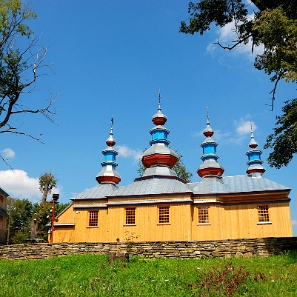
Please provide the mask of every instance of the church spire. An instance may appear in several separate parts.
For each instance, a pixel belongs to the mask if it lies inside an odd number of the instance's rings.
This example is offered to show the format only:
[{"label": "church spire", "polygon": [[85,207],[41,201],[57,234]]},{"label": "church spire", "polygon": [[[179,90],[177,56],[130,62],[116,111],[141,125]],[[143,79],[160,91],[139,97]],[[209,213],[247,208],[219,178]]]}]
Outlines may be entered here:
[{"label": "church spire", "polygon": [[156,126],[149,131],[153,139],[150,142],[150,148],[145,151],[142,160],[143,165],[147,168],[142,176],[160,175],[171,176],[176,176],[176,174],[171,168],[174,166],[178,159],[178,155],[174,151],[169,148],[169,142],[167,138],[170,131],[163,126],[166,123],[167,119],[166,115],[163,114],[161,108],[161,96],[159,91],[158,96],[158,109],[157,113],[153,116],[152,120],[155,125]]},{"label": "church spire", "polygon": [[113,147],[116,143],[115,139],[113,137],[113,126],[114,122],[113,118],[111,119],[110,132],[108,139],[107,137],[106,143],[108,147],[104,150],[103,149],[102,153],[104,157],[104,161],[100,164],[102,165],[102,169],[100,173],[96,176],[96,180],[101,184],[102,183],[106,183],[117,184],[121,181],[121,177],[120,176],[117,172],[115,168],[116,168],[118,164],[116,162],[116,156],[118,153]]},{"label": "church spire", "polygon": [[251,125],[251,139],[249,144],[250,150],[245,154],[248,156],[248,160],[247,165],[249,166],[247,170],[246,171],[247,174],[253,177],[261,177],[264,172],[266,171],[264,167],[262,166],[263,162],[261,158],[262,151],[257,149],[258,145],[254,138],[252,123],[250,123]]},{"label": "church spire", "polygon": [[211,137],[213,136],[214,132],[212,128],[210,127],[210,123],[208,115],[208,107],[207,109],[207,116],[206,127],[203,132],[203,133],[206,138],[201,145],[203,149],[203,154],[201,158],[203,162],[199,167],[197,170],[198,175],[201,177],[219,177],[224,173],[224,169],[217,161],[218,157],[219,158],[216,154],[216,148],[218,145]]}]

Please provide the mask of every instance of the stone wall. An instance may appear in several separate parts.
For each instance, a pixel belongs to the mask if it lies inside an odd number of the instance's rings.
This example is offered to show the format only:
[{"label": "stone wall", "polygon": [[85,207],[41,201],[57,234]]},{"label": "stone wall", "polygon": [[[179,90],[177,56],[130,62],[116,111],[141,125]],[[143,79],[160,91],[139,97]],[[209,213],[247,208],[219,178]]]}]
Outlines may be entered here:
[{"label": "stone wall", "polygon": [[165,257],[199,258],[202,257],[240,257],[265,256],[293,251],[297,251],[297,237],[285,237],[283,238],[270,238],[252,239],[230,240],[208,241],[190,241],[164,242],[108,243],[59,243],[51,244],[47,243],[31,244],[24,244],[6,245],[0,246],[0,259],[37,259],[74,254],[84,254],[88,253],[107,254],[110,252],[123,253],[127,252],[131,255],[138,255],[150,258]]}]

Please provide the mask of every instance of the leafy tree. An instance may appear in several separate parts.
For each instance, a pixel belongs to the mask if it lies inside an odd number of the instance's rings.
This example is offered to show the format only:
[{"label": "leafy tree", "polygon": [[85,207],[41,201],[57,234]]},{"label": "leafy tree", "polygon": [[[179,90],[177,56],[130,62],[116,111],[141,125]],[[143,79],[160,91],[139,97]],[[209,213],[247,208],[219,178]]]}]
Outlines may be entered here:
[{"label": "leafy tree", "polygon": [[283,115],[277,117],[276,125],[277,125],[274,129],[274,133],[268,136],[267,141],[264,148],[272,148],[274,149],[272,153],[270,153],[268,160],[271,166],[279,168],[283,165],[287,166],[292,159],[293,158],[293,154],[297,153],[297,100],[286,101],[284,106],[282,109]]},{"label": "leafy tree", "polygon": [[[193,174],[188,171],[187,170],[182,160],[183,155],[180,155],[177,162],[176,163],[173,167],[172,169],[176,172],[177,176],[182,179],[186,182],[188,183],[191,182],[192,175]],[[140,159],[138,166],[137,173],[140,175],[138,176],[142,176],[146,168],[142,163],[142,162]]]},{"label": "leafy tree", "polygon": [[[39,39],[35,37],[27,24],[28,20],[36,19],[37,16],[35,12],[31,11],[29,7],[23,7],[21,0],[0,0],[0,133],[11,133],[28,136],[36,140],[40,140],[40,137],[36,137],[26,133],[13,126],[13,122],[15,117],[26,114],[41,114],[52,121],[51,116],[56,113],[52,108],[54,101],[53,96],[43,108],[34,108],[33,103],[28,102],[24,103],[21,98],[28,100],[29,96],[25,96],[34,91],[35,83],[38,78],[44,74],[40,70],[47,66],[44,62],[47,50],[38,44]],[[4,162],[4,158],[1,156]]]},{"label": "leafy tree", "polygon": [[[233,22],[235,25],[234,30],[238,36],[231,45],[222,45],[218,40],[217,44],[221,47],[225,49],[231,50],[240,45],[252,41],[253,47],[262,44],[264,45],[264,53],[256,55],[254,66],[256,69],[264,71],[270,78],[274,85],[271,92],[272,96],[271,108],[273,109],[276,91],[280,80],[297,83],[297,12],[295,0],[251,0],[256,6],[258,10],[254,12],[254,16],[249,15],[247,5],[244,0],[201,0],[196,4],[189,2],[188,11],[190,15],[189,22],[181,22],[180,32],[191,34],[198,32],[203,35],[205,31],[210,30],[212,24],[221,27]],[[285,115],[277,118],[275,134],[268,136],[265,147],[269,147],[274,150],[269,156],[268,161],[270,165],[279,168],[289,163],[296,151],[296,142],[293,142],[292,134],[296,134],[297,127],[296,118],[291,115],[297,112],[290,108],[296,108],[297,98],[285,103],[283,110]],[[286,143],[286,148],[281,144],[285,140],[291,140]],[[277,156],[282,152],[286,152],[288,155]],[[290,129],[285,129],[289,123]],[[285,124],[281,123],[285,119]]]},{"label": "leafy tree", "polygon": [[30,236],[30,224],[32,215],[34,211],[34,207],[32,203],[27,199],[22,200],[20,199],[8,198],[7,205],[9,218],[8,221],[7,231],[8,237],[8,243],[22,243],[26,241]]},{"label": "leafy tree", "polygon": [[52,189],[56,186],[57,182],[57,180],[52,173],[45,173],[39,177],[39,183],[40,187],[39,188],[42,193],[43,193],[42,198],[41,204],[44,204],[46,201],[48,194],[50,194]]},{"label": "leafy tree", "polygon": [[[48,231],[49,227],[47,226],[50,221],[49,220],[49,216],[51,216],[51,212],[52,203],[48,202],[47,203],[41,204],[40,204],[38,212],[38,215],[40,222],[39,238],[46,242],[48,239]],[[69,206],[69,203],[57,203],[56,205],[55,203],[56,213],[58,214],[64,210],[65,208]]]},{"label": "leafy tree", "polygon": [[[52,204],[50,203],[41,204],[35,203],[34,204],[27,199],[22,199],[8,198],[7,206],[9,218],[7,227],[8,241],[9,244],[23,243],[27,240],[31,238],[30,231],[31,224],[34,214],[37,214],[37,218],[39,222],[39,227],[38,238],[46,242],[48,235],[48,227],[46,226],[49,222],[49,217]],[[59,203],[55,205],[57,214],[61,213],[67,206],[68,208],[69,203]]]}]

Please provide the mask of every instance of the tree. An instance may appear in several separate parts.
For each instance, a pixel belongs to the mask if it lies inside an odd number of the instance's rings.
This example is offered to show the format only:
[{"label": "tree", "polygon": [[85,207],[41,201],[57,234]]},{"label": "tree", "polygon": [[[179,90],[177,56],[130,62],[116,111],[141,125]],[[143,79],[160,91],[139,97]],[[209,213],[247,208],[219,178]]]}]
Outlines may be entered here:
[{"label": "tree", "polygon": [[[192,175],[193,174],[188,171],[187,171],[185,166],[182,160],[183,155],[180,155],[177,162],[176,163],[172,168],[176,173],[178,177],[182,179],[187,183],[191,182]],[[138,176],[142,176],[146,168],[147,167],[143,166],[142,162],[140,159],[139,162],[137,172],[140,175]]]},{"label": "tree", "polygon": [[[38,203],[34,203],[34,204],[27,199],[17,199],[9,197],[7,205],[9,218],[8,223],[7,230],[8,238],[7,242],[10,244],[23,243],[30,239],[31,239],[30,229],[32,221],[35,217],[39,222],[38,231],[38,239],[41,239],[46,242],[48,235],[48,227],[46,226],[49,222],[49,218],[51,207],[51,203],[46,203],[39,205]],[[69,203],[59,203],[55,205],[57,215],[61,212],[67,207],[69,206]]]},{"label": "tree", "polygon": [[267,137],[267,141],[264,148],[274,148],[273,152],[269,154],[268,160],[269,164],[274,167],[279,168],[284,165],[287,166],[292,159],[293,158],[293,154],[297,153],[297,99],[285,102],[285,105],[282,109],[283,115],[277,117],[276,125],[277,125],[274,129],[274,133]]},{"label": "tree", "polygon": [[36,137],[18,129],[19,128],[12,125],[15,117],[26,114],[41,114],[51,121],[53,121],[51,117],[56,112],[51,108],[55,100],[53,96],[43,108],[34,108],[33,102],[28,102],[24,103],[21,98],[28,100],[29,96],[26,96],[34,91],[36,79],[45,74],[41,72],[41,69],[50,65],[44,64],[47,49],[39,45],[39,39],[35,37],[27,24],[28,20],[36,19],[37,16],[35,12],[31,11],[29,7],[23,7],[21,0],[0,0],[0,133],[10,133],[28,136],[36,140],[40,141],[40,137]]},{"label": "tree", "polygon": [[55,187],[56,187],[57,181],[57,180],[52,173],[45,173],[39,177],[39,183],[40,187],[39,188],[43,195],[42,196],[41,205],[45,203],[47,198],[48,194],[50,194],[52,189]]},{"label": "tree", "polygon": [[[48,239],[48,231],[49,229],[48,224],[50,223],[49,218],[50,215],[51,217],[51,209],[52,205],[49,201],[48,203],[40,204],[37,212],[39,221],[40,223],[40,228],[38,234],[39,239],[41,239],[46,242]],[[69,203],[57,203],[55,204],[56,212],[57,214],[61,213],[65,208],[69,206]]]},{"label": "tree", "polygon": [[[218,40],[217,44],[224,49],[231,50],[240,45],[252,41],[252,49],[257,45],[264,44],[264,53],[256,55],[254,66],[259,70],[263,70],[270,78],[274,85],[271,92],[272,98],[271,109],[273,110],[276,91],[280,80],[297,83],[297,12],[295,0],[251,0],[258,9],[252,18],[249,14],[247,7],[244,0],[202,0],[195,4],[190,1],[188,9],[190,16],[189,23],[181,22],[180,32],[191,34],[198,32],[202,35],[205,31],[210,30],[212,23],[216,26],[222,27],[230,23],[234,22],[234,30],[237,36],[232,45],[222,45]],[[267,137],[265,148],[271,147],[274,151],[269,156],[268,161],[270,165],[279,168],[288,164],[296,151],[296,144],[290,142],[286,144],[292,146],[286,149],[288,156],[276,156],[281,152],[279,144],[285,139],[291,139],[292,132],[296,133],[297,127],[296,118],[289,116],[296,111],[290,111],[297,103],[297,98],[285,103],[283,110],[286,114],[281,117],[277,117],[276,125],[281,124],[280,119],[285,117],[296,121],[290,122],[291,130],[281,130],[285,125],[274,129],[275,135]]]},{"label": "tree", "polygon": [[30,236],[30,226],[31,218],[36,207],[27,199],[23,199],[25,200],[11,198],[9,197],[7,202],[8,214],[9,215],[7,228],[8,240],[7,240],[9,244],[14,243],[22,243],[26,241]]}]

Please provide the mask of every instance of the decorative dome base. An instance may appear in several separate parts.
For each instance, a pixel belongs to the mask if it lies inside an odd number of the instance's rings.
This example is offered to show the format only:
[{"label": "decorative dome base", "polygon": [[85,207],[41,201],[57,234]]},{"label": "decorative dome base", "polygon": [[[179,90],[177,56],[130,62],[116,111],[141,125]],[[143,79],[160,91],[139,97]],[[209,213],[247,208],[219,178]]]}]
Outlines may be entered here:
[{"label": "decorative dome base", "polygon": [[157,164],[160,165],[165,165],[171,168],[175,165],[178,160],[178,158],[177,157],[172,155],[158,154],[154,154],[152,155],[145,156],[142,158],[142,162],[145,167],[148,168],[152,166]]}]

